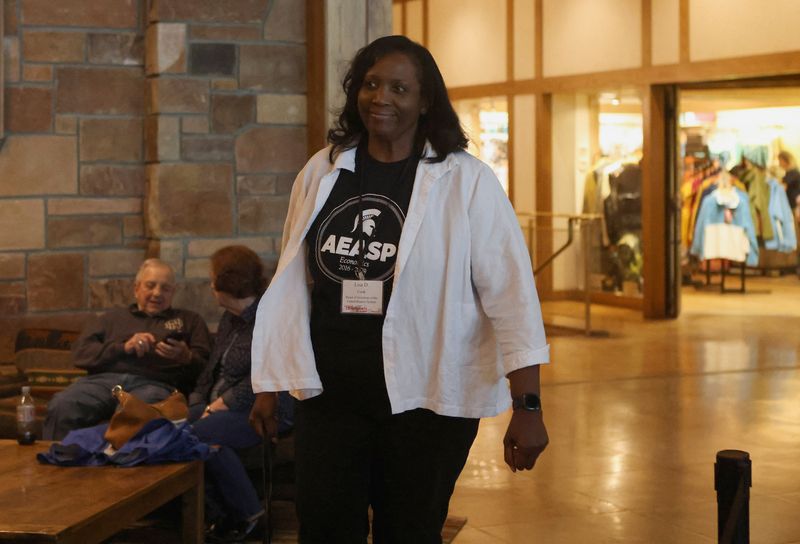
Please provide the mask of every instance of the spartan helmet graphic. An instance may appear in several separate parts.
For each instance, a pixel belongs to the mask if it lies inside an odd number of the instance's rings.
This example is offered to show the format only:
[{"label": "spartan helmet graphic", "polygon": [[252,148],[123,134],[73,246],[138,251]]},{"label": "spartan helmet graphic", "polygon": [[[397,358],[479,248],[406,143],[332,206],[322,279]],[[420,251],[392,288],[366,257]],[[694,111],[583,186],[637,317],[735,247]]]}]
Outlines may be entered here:
[{"label": "spartan helmet graphic", "polygon": [[[381,213],[381,211],[377,209],[368,209],[362,211],[362,230],[368,237],[372,237],[376,226],[374,218],[378,217]],[[350,232],[352,233],[356,231],[358,227],[358,214],[355,215],[353,228]]]}]

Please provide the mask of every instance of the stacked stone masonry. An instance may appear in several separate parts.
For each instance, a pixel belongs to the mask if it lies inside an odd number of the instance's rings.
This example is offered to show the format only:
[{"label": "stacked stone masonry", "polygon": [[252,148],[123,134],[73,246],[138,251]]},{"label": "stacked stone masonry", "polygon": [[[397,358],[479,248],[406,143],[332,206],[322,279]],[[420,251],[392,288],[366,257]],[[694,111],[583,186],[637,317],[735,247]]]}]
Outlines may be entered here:
[{"label": "stacked stone masonry", "polygon": [[10,359],[8,336],[22,326],[79,325],[89,313],[129,302],[136,268],[143,258],[157,255],[174,265],[181,285],[176,303],[201,311],[212,323],[219,315],[207,285],[208,256],[219,247],[237,242],[253,248],[274,269],[292,181],[306,159],[306,57],[305,2],[289,0],[0,0],[3,9],[4,143],[0,151],[0,325],[0,362]]}]

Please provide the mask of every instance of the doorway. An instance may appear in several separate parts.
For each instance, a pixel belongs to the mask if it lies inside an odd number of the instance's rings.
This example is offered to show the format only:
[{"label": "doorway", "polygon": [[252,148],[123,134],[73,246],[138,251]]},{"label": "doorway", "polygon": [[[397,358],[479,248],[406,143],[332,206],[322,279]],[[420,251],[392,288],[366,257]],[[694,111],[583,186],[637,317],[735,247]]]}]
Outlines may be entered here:
[{"label": "doorway", "polygon": [[782,78],[686,85],[680,86],[676,93],[675,117],[669,124],[674,127],[669,176],[674,203],[668,218],[667,232],[678,242],[667,253],[677,262],[672,279],[677,288],[669,292],[668,307],[692,313],[759,316],[796,314],[793,295],[800,294],[797,241],[800,186],[800,175],[797,171],[797,158],[800,154],[800,78]]}]

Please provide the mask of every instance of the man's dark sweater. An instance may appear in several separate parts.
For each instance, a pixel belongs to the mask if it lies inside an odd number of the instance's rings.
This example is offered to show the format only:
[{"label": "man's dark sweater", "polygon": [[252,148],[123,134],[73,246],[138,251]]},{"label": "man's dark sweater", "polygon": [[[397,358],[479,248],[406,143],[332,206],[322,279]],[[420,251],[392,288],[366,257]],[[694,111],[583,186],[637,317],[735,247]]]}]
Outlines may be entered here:
[{"label": "man's dark sweater", "polygon": [[[72,349],[75,366],[85,369],[91,374],[110,372],[138,375],[169,384],[184,391],[191,391],[198,376],[207,363],[210,349],[209,333],[206,324],[199,315],[191,311],[170,308],[154,316],[150,316],[139,310],[135,304],[127,308],[112,309],[89,322]],[[176,361],[164,358],[151,351],[140,358],[134,353],[125,353],[124,343],[133,335],[142,332],[150,332],[158,342],[163,341],[171,331],[185,334],[184,340],[191,350],[192,358],[190,364],[182,364]]]}]

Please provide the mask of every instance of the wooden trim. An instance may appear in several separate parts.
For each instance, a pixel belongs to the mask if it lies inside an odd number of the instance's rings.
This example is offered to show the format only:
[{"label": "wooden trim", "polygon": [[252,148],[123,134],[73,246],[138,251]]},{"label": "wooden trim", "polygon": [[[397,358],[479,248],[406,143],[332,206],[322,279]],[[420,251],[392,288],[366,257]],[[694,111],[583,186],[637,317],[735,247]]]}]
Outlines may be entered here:
[{"label": "wooden trim", "polygon": [[401,4],[402,22],[401,29],[402,35],[407,36],[408,34],[408,17],[407,2],[406,0],[402,0]]},{"label": "wooden trim", "polygon": [[[508,94],[506,97],[508,120],[508,136],[507,147],[508,167],[507,171],[508,187],[508,196],[512,204],[514,201],[515,187],[514,158],[514,148],[513,150],[515,121],[514,112],[514,97]],[[506,76],[508,80],[514,81],[514,39],[515,35],[514,28],[514,0],[506,0]]]},{"label": "wooden trim", "polygon": [[512,82],[515,78],[514,61],[514,39],[515,35],[514,28],[514,0],[506,0],[506,79]]},{"label": "wooden trim", "polygon": [[467,87],[458,87],[448,88],[448,93],[451,100],[471,99],[492,96],[499,96],[509,94],[533,94],[533,92],[522,93],[517,91],[514,82],[504,82],[502,83],[496,83],[476,85]]},{"label": "wooden trim", "polygon": [[800,75],[800,54],[796,51],[787,52],[758,55],[737,58],[712,60],[687,64],[660,65],[648,67],[555,77],[503,82],[461,87],[453,87],[448,90],[452,99],[476,98],[484,96],[573,92],[584,92],[602,89],[660,84],[689,84],[701,82]]},{"label": "wooden trim", "polygon": [[[594,163],[600,154],[599,133],[599,121],[590,123],[589,135],[590,159],[591,163]],[[589,98],[589,119],[599,119],[600,107],[598,97],[592,93]]]},{"label": "wooden trim", "polygon": [[690,8],[689,4],[690,0],[680,0],[679,7],[679,60],[681,64],[686,64],[690,62]]},{"label": "wooden trim", "polygon": [[426,48],[429,47],[429,23],[428,25],[429,17],[429,0],[422,0],[422,14],[423,44]]},{"label": "wooden trim", "polygon": [[641,0],[641,45],[642,49],[641,54],[641,62],[643,67],[648,67],[652,65],[652,0]]},{"label": "wooden trim", "polygon": [[667,207],[670,201],[667,197],[666,160],[665,123],[666,117],[664,88],[659,86],[649,86],[643,89],[643,129],[644,133],[642,169],[642,247],[647,248],[643,266],[644,286],[644,305],[643,310],[645,318],[660,318],[667,317],[666,287],[668,270],[666,266],[667,238],[666,232],[667,218]]},{"label": "wooden trim", "polygon": [[535,0],[535,4],[534,8],[535,16],[534,26],[535,30],[535,37],[534,41],[535,45],[535,52],[534,60],[535,64],[534,69],[534,75],[537,80],[543,77],[543,45],[544,41],[543,36],[544,23],[543,18],[543,0]]},{"label": "wooden trim", "polygon": [[[536,99],[535,116],[535,141],[537,158],[535,180],[536,210],[540,212],[552,212],[552,96],[548,94],[537,94]],[[536,233],[534,263],[542,262],[552,254],[554,247],[552,237],[552,218],[540,216],[536,219]],[[553,282],[552,267],[546,267],[536,278],[537,287],[539,292],[545,294],[550,293],[553,288]]]},{"label": "wooden trim", "polygon": [[514,164],[515,166],[514,140],[515,126],[516,125],[515,118],[514,96],[506,96],[508,120],[508,137],[507,146],[508,168],[507,172],[508,180],[508,198],[513,204],[515,201],[515,186],[516,182]]},{"label": "wooden trim", "polygon": [[4,128],[4,110],[5,112],[4,101],[5,90],[4,83],[4,75],[5,71],[4,64],[4,60],[5,56],[3,51],[4,37],[4,3],[0,3],[0,149],[2,149],[5,137]]},{"label": "wooden trim", "polygon": [[326,145],[327,133],[327,113],[325,89],[326,85],[326,54],[325,3],[317,0],[306,0],[307,71],[307,154],[309,155],[322,148]]}]

